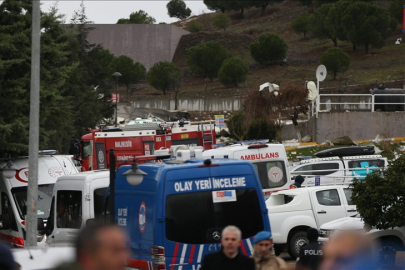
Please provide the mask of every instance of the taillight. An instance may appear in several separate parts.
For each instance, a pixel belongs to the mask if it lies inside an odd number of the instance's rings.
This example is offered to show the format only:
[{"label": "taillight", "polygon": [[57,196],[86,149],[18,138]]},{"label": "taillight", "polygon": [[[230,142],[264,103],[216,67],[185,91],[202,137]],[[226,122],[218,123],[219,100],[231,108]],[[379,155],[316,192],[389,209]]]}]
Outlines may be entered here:
[{"label": "taillight", "polygon": [[154,258],[155,262],[155,270],[162,269],[160,270],[164,270],[166,269],[165,258],[165,254],[164,247],[160,246],[153,246],[152,249],[152,254]]}]

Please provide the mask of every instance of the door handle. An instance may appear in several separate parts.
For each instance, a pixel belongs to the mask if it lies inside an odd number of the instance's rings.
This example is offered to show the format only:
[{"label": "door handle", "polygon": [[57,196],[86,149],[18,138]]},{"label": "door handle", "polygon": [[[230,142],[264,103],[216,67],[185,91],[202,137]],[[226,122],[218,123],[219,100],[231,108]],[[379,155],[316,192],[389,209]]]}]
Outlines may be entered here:
[{"label": "door handle", "polygon": [[327,212],[323,210],[316,213],[320,214],[326,214]]},{"label": "door handle", "polygon": [[357,212],[357,210],[355,209],[349,209],[351,210],[347,210],[347,212]]}]

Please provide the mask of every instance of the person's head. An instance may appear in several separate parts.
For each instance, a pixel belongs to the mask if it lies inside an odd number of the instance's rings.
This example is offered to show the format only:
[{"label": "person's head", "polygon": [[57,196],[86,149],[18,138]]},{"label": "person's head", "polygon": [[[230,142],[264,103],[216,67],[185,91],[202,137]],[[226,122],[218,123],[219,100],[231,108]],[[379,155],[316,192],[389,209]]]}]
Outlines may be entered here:
[{"label": "person's head", "polygon": [[309,241],[317,241],[318,239],[319,234],[317,229],[313,228],[309,228],[307,231],[307,237]]},{"label": "person's head", "polygon": [[0,269],[3,270],[14,270],[15,268],[15,264],[14,259],[9,247],[4,244],[0,242]]},{"label": "person's head", "polygon": [[238,251],[239,245],[240,245],[241,235],[241,231],[235,226],[230,225],[224,228],[222,232],[221,242],[223,249],[224,254],[228,257],[231,257],[235,255]]},{"label": "person's head", "polygon": [[297,177],[296,175],[295,182],[301,184],[305,181],[303,180],[305,180],[303,176],[299,175]]},{"label": "person's head", "polygon": [[95,269],[100,270],[119,270],[124,269],[128,255],[129,255],[126,239],[127,238],[125,232],[119,227],[115,225],[93,224],[85,228],[80,232],[76,240],[76,259],[79,265],[85,270],[91,270]]},{"label": "person's head", "polygon": [[267,255],[271,251],[273,244],[273,242],[271,232],[267,231],[262,231],[258,233],[257,233],[254,239],[254,248],[263,256]]}]

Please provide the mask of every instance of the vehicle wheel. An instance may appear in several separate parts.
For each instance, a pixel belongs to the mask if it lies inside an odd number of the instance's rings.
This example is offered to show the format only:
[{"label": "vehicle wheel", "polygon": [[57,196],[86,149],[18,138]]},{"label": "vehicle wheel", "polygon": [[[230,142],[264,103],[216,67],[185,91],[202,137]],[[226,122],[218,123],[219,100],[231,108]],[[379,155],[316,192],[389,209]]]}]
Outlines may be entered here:
[{"label": "vehicle wheel", "polygon": [[282,246],[276,245],[274,245],[274,250],[275,256],[279,256],[282,252],[283,248],[282,250]]},{"label": "vehicle wheel", "polygon": [[290,240],[288,244],[288,252],[290,256],[294,259],[295,259],[298,257],[300,249],[302,246],[308,243],[307,234],[307,233],[303,231],[299,231],[295,233],[294,233]]},{"label": "vehicle wheel", "polygon": [[377,253],[377,257],[379,268],[390,269],[395,265],[395,259],[396,253],[397,251],[401,251],[403,249],[401,244],[397,241],[389,240],[383,240],[378,246]]}]

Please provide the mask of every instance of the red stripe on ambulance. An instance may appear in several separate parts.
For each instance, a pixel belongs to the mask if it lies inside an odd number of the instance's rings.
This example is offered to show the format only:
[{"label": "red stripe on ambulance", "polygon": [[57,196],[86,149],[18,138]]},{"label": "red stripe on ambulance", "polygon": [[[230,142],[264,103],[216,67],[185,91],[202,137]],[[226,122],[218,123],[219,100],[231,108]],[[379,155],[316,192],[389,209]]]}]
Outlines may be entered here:
[{"label": "red stripe on ambulance", "polygon": [[244,255],[247,256],[247,254],[245,246],[242,240],[240,241],[242,250]]},{"label": "red stripe on ambulance", "polygon": [[195,249],[195,245],[192,245],[190,253],[189,263],[190,265],[193,261],[193,258]]}]

